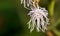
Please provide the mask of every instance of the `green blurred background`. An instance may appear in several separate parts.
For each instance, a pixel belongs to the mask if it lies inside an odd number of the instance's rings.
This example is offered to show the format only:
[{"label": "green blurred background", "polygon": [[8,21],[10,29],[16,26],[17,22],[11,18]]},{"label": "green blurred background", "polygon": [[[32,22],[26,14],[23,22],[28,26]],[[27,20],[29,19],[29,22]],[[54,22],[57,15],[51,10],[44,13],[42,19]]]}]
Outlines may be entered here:
[{"label": "green blurred background", "polygon": [[[28,21],[29,21],[30,17],[27,15],[28,14],[29,10],[26,9],[23,7],[23,5],[20,4],[20,0],[0,0],[0,36],[47,36],[47,32],[38,32],[35,30],[32,33],[30,33],[30,30],[28,29],[28,25],[27,24]],[[54,36],[60,36],[60,0],[41,0],[39,4],[42,7],[46,8],[49,11],[49,17],[51,22],[50,22],[51,24],[48,29],[49,29],[49,31],[51,31],[53,34]],[[52,1],[56,3],[51,5]],[[50,6],[52,6],[51,8]],[[54,24],[52,25],[52,23]],[[51,26],[52,26],[52,27]],[[52,28],[52,29],[51,29]]]}]

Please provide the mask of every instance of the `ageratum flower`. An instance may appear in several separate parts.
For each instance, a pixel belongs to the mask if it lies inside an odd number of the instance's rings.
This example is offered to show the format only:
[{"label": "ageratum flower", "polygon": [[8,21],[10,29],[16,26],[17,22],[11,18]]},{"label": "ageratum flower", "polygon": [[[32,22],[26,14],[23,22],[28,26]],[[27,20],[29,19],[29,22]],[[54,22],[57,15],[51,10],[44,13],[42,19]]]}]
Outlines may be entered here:
[{"label": "ageratum flower", "polygon": [[46,29],[47,31],[47,26],[49,23],[48,24],[49,21],[48,16],[48,12],[49,11],[45,10],[45,8],[35,8],[33,9],[27,14],[30,15],[31,18],[29,22],[28,23],[30,31],[31,33],[33,31],[36,26],[37,31],[39,32],[41,29],[44,33]]},{"label": "ageratum flower", "polygon": [[36,26],[36,28],[39,33],[40,30],[44,32],[45,32],[46,29],[47,31],[47,25],[49,25],[48,12],[45,8],[41,8],[41,6],[39,9],[39,4],[38,6],[39,0],[21,0],[21,4],[23,4],[25,6],[23,7],[29,10],[28,8],[30,8],[31,11],[27,14],[31,17],[29,22],[28,23],[28,27],[30,30],[31,33],[34,29]]}]

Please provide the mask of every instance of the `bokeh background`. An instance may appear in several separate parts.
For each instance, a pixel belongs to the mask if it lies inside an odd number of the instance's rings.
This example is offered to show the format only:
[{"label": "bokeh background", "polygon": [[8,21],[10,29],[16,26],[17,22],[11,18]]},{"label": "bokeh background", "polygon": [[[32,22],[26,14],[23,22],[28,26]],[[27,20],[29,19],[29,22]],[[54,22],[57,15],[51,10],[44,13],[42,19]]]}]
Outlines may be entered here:
[{"label": "bokeh background", "polygon": [[41,31],[42,32],[37,32],[36,29],[31,33],[30,34],[30,30],[28,28],[27,22],[28,22],[30,18],[27,14],[28,14],[29,10],[28,10],[23,7],[24,6],[20,4],[20,0],[0,0],[0,36],[60,36],[60,0],[41,0],[39,4],[40,6],[45,8],[49,11],[48,14],[49,12],[50,25],[49,27],[48,25],[48,31],[47,32],[43,32]]}]

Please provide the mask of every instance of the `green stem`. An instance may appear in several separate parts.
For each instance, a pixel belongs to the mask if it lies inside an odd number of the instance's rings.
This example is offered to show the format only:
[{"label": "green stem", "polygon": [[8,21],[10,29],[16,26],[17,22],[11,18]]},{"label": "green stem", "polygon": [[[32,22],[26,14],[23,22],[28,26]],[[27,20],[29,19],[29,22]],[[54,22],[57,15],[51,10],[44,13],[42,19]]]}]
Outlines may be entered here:
[{"label": "green stem", "polygon": [[54,10],[55,0],[52,0],[50,4],[49,3],[48,8],[50,16],[53,16],[54,14]]},{"label": "green stem", "polygon": [[[49,30],[52,30],[54,22],[54,16],[53,18],[54,14],[54,10],[55,0],[52,0],[50,4],[48,6],[49,15],[50,17],[49,16],[50,20],[50,25],[52,25],[48,27],[48,31],[46,32],[52,32]],[[53,36],[55,35],[51,33],[50,35],[48,34],[46,35],[51,36],[52,35]]]},{"label": "green stem", "polygon": [[54,22],[54,12],[55,0],[52,0],[50,4],[48,6],[49,15],[50,17],[49,16],[50,20],[50,24],[51,26],[47,29],[51,30],[53,28]]}]

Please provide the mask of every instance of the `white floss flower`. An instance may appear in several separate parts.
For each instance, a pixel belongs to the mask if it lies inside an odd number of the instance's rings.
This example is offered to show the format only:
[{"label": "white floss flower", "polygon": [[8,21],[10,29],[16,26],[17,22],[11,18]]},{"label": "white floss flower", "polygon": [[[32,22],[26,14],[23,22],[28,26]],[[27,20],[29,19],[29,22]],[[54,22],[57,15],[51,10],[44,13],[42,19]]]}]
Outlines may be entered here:
[{"label": "white floss flower", "polygon": [[45,10],[45,8],[35,8],[29,12],[28,15],[30,15],[31,18],[29,22],[28,23],[30,31],[31,33],[33,31],[36,26],[37,31],[39,32],[41,29],[44,33],[46,29],[47,31],[47,27],[49,20],[47,16],[48,16],[48,12],[49,11]]},{"label": "white floss flower", "polygon": [[24,8],[28,9],[29,11],[29,7],[31,11],[27,14],[31,17],[31,18],[29,22],[28,23],[29,26],[28,26],[30,30],[31,33],[34,29],[36,26],[37,31],[39,32],[41,29],[44,33],[46,29],[47,31],[47,25],[49,25],[48,21],[49,22],[48,16],[48,12],[45,8],[41,8],[41,6],[39,9],[39,4],[38,6],[39,0],[21,0],[21,4],[23,4]]}]

